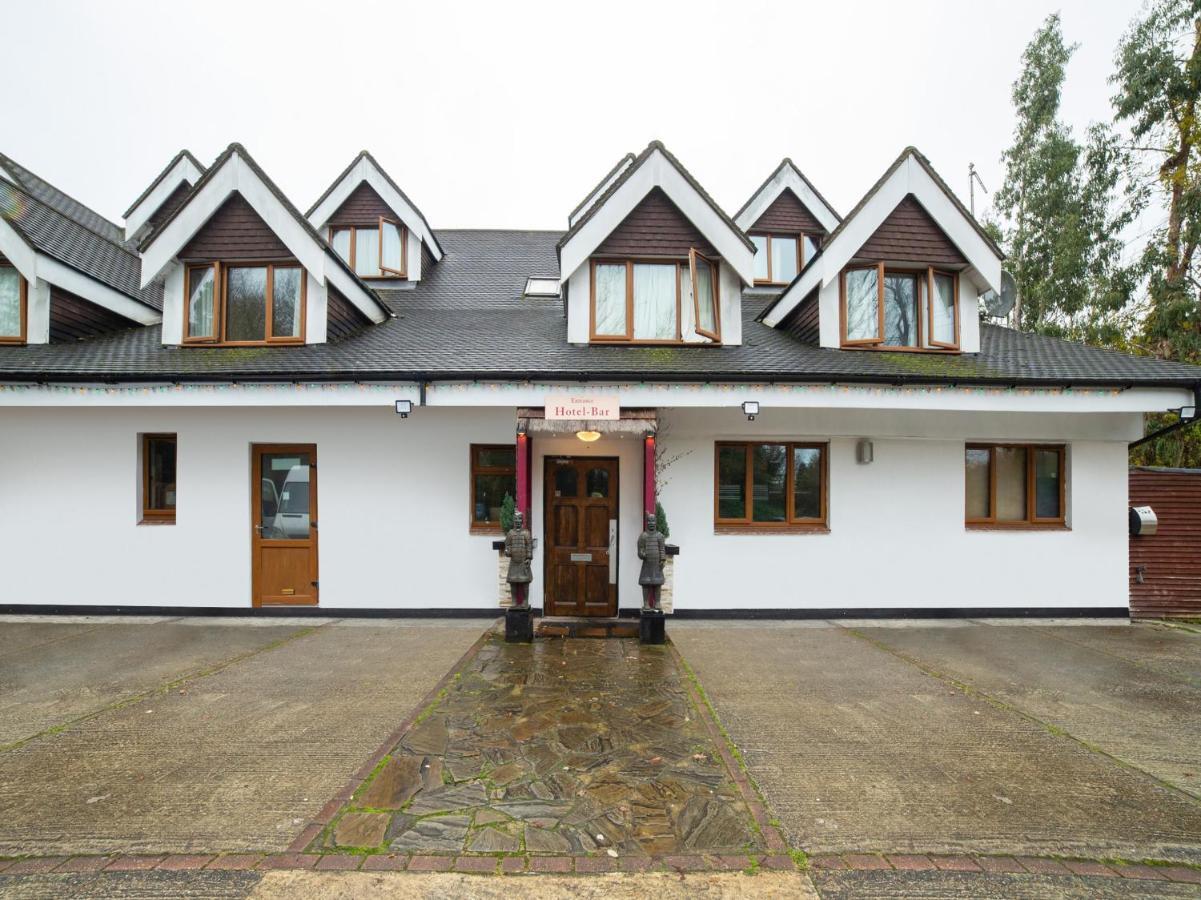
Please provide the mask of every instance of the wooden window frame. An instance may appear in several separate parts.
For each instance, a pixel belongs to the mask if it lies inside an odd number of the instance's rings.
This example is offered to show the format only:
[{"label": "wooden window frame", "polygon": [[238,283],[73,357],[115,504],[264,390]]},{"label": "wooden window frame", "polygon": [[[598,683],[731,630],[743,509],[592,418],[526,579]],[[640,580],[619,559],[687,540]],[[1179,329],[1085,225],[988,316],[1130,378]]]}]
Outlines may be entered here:
[{"label": "wooden window frame", "polygon": [[6,336],[0,336],[0,344],[11,345],[23,345],[27,343],[28,327],[28,283],[24,277],[14,265],[7,263],[0,263],[0,268],[11,268],[16,272],[18,280],[19,314],[20,327],[18,335]]},{"label": "wooden window frame", "polygon": [[[300,345],[306,343],[307,325],[307,272],[298,262],[287,260],[241,260],[237,261],[216,261],[205,263],[190,263],[185,266],[183,318],[183,343],[190,345],[242,347],[285,345]],[[247,341],[231,341],[226,339],[227,325],[226,319],[229,270],[239,268],[265,268],[267,272],[265,291],[265,327],[263,340]],[[276,269],[298,269],[300,273],[300,336],[272,337],[274,273]],[[192,270],[214,269],[214,336],[192,336],[189,331],[188,303],[190,299],[189,288]]]},{"label": "wooden window frame", "polygon": [[[867,349],[894,352],[960,353],[960,332],[959,273],[933,267],[886,266],[883,262],[869,264],[855,264],[844,267],[839,277],[840,321],[840,346],[844,349]],[[928,340],[923,326],[922,305],[920,295],[916,306],[919,313],[917,324],[917,346],[885,345],[885,275],[903,275],[915,279],[915,290],[926,293],[925,320],[928,326],[933,314],[933,280],[935,275],[952,277],[955,342],[950,344]],[[849,272],[871,270],[877,271],[878,337],[865,339],[849,339],[847,335],[848,316],[846,279]]]},{"label": "wooden window frame", "polygon": [[176,524],[176,508],[156,509],[148,505],[151,494],[151,459],[150,446],[152,441],[172,441],[176,446],[176,480],[178,484],[178,436],[174,433],[144,433],[142,437],[141,449],[142,453],[142,479],[141,522],[157,524]]},{"label": "wooden window frame", "polygon": [[814,232],[779,232],[751,231],[749,237],[760,237],[766,239],[766,245],[768,268],[768,279],[755,279],[753,284],[764,286],[786,286],[789,282],[775,280],[773,276],[772,243],[772,238],[796,240],[797,273],[802,272],[807,262],[804,252],[804,238],[809,237],[820,247],[822,235]]},{"label": "wooden window frame", "polygon": [[[517,468],[517,444],[469,444],[469,489],[468,493],[469,511],[469,529],[471,533],[486,534],[500,534],[502,530],[500,523],[481,522],[475,518],[475,480],[477,475],[512,475],[516,480]],[[512,467],[504,466],[482,466],[477,463],[477,454],[482,451],[494,451],[497,450],[514,450],[514,463]],[[515,489],[514,500],[518,500]]]},{"label": "wooden window frame", "polygon": [[[1014,443],[977,443],[965,443],[964,464],[966,473],[966,452],[973,450],[984,450],[989,452],[989,517],[967,517],[965,492],[965,527],[986,530],[998,529],[1015,530],[1064,529],[1067,525],[1066,494],[1067,477],[1066,464],[1066,444]],[[997,520],[997,473],[995,452],[998,448],[1021,449],[1026,452],[1026,518],[1022,520]],[[1034,514],[1036,509],[1035,456],[1038,451],[1055,451],[1058,457],[1059,517],[1038,517]]]},{"label": "wooden window frame", "polygon": [[[694,318],[694,331],[709,338],[715,343],[720,343],[721,317],[719,286],[720,267],[717,262],[692,249],[687,257],[591,257],[589,275],[590,283],[589,294],[590,316],[589,330],[590,342],[670,346],[684,345],[682,326],[682,278],[692,278],[691,261],[692,254],[696,253],[707,260],[714,269],[715,332],[700,331]],[[634,337],[634,302],[633,279],[634,268],[636,264],[657,265],[674,265],[676,269],[676,310],[674,339],[647,339]],[[625,291],[625,333],[618,335],[606,335],[597,332],[596,295],[596,270],[598,265],[622,265],[626,266]],[[695,316],[696,296],[694,289],[693,300]]]},{"label": "wooden window frame", "polygon": [[[407,228],[401,220],[380,215],[374,225],[365,223],[352,225],[330,225],[327,230],[327,239],[332,248],[334,235],[338,231],[350,231],[349,256],[345,261],[360,278],[381,279],[407,279],[408,245],[408,235]],[[355,263],[357,240],[357,231],[361,228],[377,228],[379,245],[378,254],[380,261],[380,275],[360,275],[355,269]],[[394,225],[398,228],[401,245],[401,270],[391,269],[383,266],[383,236],[385,223]]]},{"label": "wooden window frame", "polygon": [[[697,334],[708,338],[715,343],[721,343],[720,291],[719,284],[720,268],[718,264],[694,248],[689,251],[689,274],[692,290],[694,314],[694,330]],[[711,275],[714,330],[710,331],[702,328],[700,324],[700,303],[697,288],[697,281],[698,259],[709,267]]]},{"label": "wooden window frame", "polygon": [[[770,440],[750,441],[716,441],[714,447],[714,529],[721,532],[734,531],[755,533],[828,531],[829,457],[829,442]],[[753,518],[753,451],[756,446],[784,445],[787,450],[786,483],[786,516],[784,522],[756,522]],[[795,516],[795,494],[794,449],[817,449],[821,451],[820,494],[820,516],[816,518],[802,518]],[[745,455],[745,480],[746,516],[739,518],[721,518],[720,513],[720,456],[722,448],[743,448]]]}]

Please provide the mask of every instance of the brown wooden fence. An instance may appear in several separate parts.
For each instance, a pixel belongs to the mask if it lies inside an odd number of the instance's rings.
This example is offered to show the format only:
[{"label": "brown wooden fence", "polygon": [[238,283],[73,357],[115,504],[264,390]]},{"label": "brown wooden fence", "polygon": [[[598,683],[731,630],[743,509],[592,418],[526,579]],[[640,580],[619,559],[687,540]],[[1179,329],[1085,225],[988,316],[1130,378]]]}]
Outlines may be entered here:
[{"label": "brown wooden fence", "polygon": [[1201,616],[1201,469],[1181,469],[1132,467],[1129,478],[1129,502],[1131,506],[1151,506],[1158,517],[1158,529],[1156,535],[1130,538],[1130,601],[1132,617]]}]

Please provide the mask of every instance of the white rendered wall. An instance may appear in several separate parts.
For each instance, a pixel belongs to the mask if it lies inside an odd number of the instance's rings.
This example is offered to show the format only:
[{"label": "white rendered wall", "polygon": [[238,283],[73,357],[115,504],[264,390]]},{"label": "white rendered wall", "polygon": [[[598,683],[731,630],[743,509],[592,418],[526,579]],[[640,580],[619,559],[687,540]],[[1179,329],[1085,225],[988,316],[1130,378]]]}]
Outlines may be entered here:
[{"label": "white rendered wall", "polygon": [[[668,430],[660,442],[668,455],[685,454],[667,472],[660,494],[671,529],[670,541],[682,547],[676,570],[676,609],[778,608],[1127,607],[1127,446],[1123,438],[1138,416],[1057,416],[1030,414],[911,413],[773,410],[750,423],[734,411],[667,410]],[[714,440],[748,438],[829,440],[829,533],[774,535],[714,534],[713,521]],[[968,531],[964,526],[964,440],[1067,441],[1069,531]],[[873,439],[875,461],[867,466],[855,463],[855,441],[860,435]]]},{"label": "white rendered wall", "polygon": [[[863,409],[768,409],[752,424],[736,410],[674,408],[661,412],[667,427],[659,440],[666,455],[685,454],[668,469],[661,493],[671,529],[670,541],[683,549],[676,568],[676,609],[891,607],[1127,606],[1126,439],[1140,430],[1139,414],[1000,413]],[[475,608],[495,605],[496,561],[491,535],[469,535],[469,444],[513,441],[513,408],[424,408],[402,421],[387,405],[376,408],[5,408],[0,413],[0,543],[9,562],[0,603],[249,607],[250,603],[250,445],[254,443],[317,443],[321,601],[322,608]],[[713,441],[747,438],[830,440],[829,534],[719,536],[713,529]],[[967,532],[963,524],[963,446],[965,439],[1068,442],[1068,531]],[[539,541],[531,601],[542,604],[543,460],[549,455],[617,456],[620,469],[619,603],[627,609],[640,604],[634,544],[640,525],[643,466],[640,440],[607,438],[587,446],[573,437],[533,439],[533,529]],[[177,525],[137,525],[138,434],[145,432],[178,433]],[[854,463],[854,441],[862,435],[874,441],[875,462],[865,467]]]}]

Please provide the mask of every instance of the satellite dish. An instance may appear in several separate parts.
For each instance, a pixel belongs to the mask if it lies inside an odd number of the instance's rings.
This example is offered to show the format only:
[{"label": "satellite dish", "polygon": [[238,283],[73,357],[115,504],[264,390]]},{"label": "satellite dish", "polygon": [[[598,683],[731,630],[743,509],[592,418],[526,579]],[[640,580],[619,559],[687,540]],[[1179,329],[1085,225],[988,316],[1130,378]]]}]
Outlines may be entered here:
[{"label": "satellite dish", "polygon": [[982,297],[987,314],[994,318],[1003,318],[1009,314],[1015,306],[1017,297],[1017,288],[1015,280],[1008,272],[1002,272],[1001,281],[1001,292],[987,291]]}]

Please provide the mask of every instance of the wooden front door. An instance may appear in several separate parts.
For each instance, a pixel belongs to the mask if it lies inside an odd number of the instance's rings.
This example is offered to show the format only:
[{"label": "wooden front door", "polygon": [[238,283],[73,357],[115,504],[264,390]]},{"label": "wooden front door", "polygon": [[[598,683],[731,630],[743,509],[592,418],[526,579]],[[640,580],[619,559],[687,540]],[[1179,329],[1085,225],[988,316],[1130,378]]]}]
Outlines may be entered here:
[{"label": "wooden front door", "polygon": [[552,616],[617,616],[617,572],[618,460],[609,458],[548,457],[545,462],[545,592],[545,614]]},{"label": "wooden front door", "polygon": [[315,445],[253,445],[252,450],[252,597],[254,606],[285,605],[318,605],[317,476]]}]

